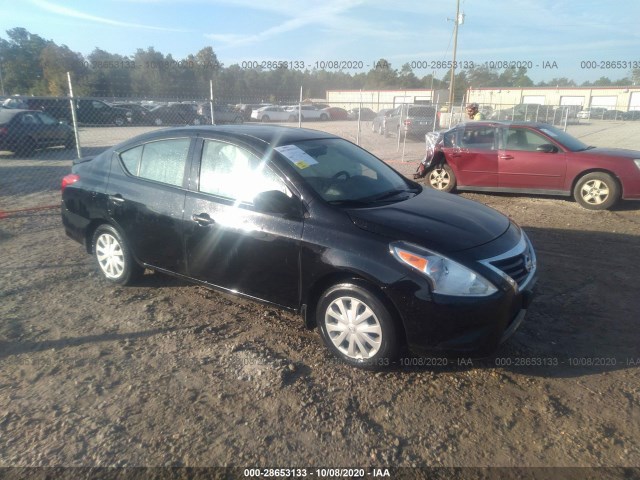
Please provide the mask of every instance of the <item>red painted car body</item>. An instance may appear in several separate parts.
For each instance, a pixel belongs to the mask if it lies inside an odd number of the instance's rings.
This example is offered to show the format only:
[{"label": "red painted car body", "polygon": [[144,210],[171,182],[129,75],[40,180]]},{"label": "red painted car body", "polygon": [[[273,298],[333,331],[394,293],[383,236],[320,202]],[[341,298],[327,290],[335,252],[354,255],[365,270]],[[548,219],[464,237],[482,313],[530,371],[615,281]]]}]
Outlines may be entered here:
[{"label": "red painted car body", "polygon": [[[640,151],[590,147],[559,129],[547,124],[528,122],[492,122],[487,121],[460,124],[444,133],[439,148],[440,153],[432,169],[427,175],[432,188],[449,191],[453,189],[542,194],[574,196],[582,206],[595,210],[608,208],[621,199],[640,199]],[[433,180],[438,173],[450,176],[449,181],[437,185]]]}]

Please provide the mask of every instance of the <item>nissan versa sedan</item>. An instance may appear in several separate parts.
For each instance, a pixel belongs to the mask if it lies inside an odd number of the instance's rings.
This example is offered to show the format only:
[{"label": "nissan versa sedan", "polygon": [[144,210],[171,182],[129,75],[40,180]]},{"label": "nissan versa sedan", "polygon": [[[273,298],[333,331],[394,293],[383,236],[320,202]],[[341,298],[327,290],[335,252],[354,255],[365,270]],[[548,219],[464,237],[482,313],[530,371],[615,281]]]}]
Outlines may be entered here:
[{"label": "nissan versa sedan", "polygon": [[566,196],[572,196],[582,207],[593,210],[608,209],[617,203],[619,199],[640,199],[640,151],[589,146],[560,129],[544,123],[522,122],[471,122],[461,124],[445,132],[440,140],[431,169],[427,171],[427,183],[433,188],[448,192],[454,189],[463,190],[544,194]]},{"label": "nissan versa sedan", "polygon": [[504,215],[470,200],[429,189],[407,179],[367,151],[342,138],[320,131],[263,125],[167,128],[131,139],[95,157],[78,160],[62,182],[62,219],[67,235],[81,243],[95,258],[99,271],[110,283],[129,284],[147,268],[299,313],[308,329],[317,327],[328,348],[343,361],[355,366],[373,368],[390,366],[403,345],[417,352],[436,351],[483,355],[492,351],[518,328],[531,301],[536,275],[536,255],[525,233]]}]

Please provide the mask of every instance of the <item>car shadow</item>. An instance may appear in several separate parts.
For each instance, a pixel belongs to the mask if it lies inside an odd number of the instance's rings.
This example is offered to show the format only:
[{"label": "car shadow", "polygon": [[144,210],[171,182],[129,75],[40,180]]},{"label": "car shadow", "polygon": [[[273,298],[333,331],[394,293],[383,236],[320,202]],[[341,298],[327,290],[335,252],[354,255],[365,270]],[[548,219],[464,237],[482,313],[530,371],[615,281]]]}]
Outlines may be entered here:
[{"label": "car shadow", "polygon": [[[547,195],[532,193],[523,194],[517,193],[475,191],[469,190],[462,191],[456,191],[457,194],[481,195],[489,197],[508,198],[527,198],[550,199],[572,203],[576,203],[572,197],[556,195]],[[640,210],[640,201],[628,200],[621,200],[608,210],[613,211],[631,211]],[[429,188],[424,178],[417,181],[423,184],[425,188]]]},{"label": "car shadow", "polygon": [[144,331],[125,333],[107,333],[96,335],[89,335],[82,337],[71,337],[54,340],[34,341],[25,341],[21,342],[0,340],[0,359],[22,354],[34,353],[52,349],[58,350],[71,347],[104,342],[112,342],[124,340],[131,340],[142,339],[171,332],[192,329],[197,326],[191,325],[191,326],[159,328]]},{"label": "car shadow", "polygon": [[535,297],[519,330],[490,357],[479,359],[456,357],[438,360],[438,355],[418,357],[409,355],[396,370],[408,372],[418,370],[441,371],[470,370],[480,368],[497,368],[533,376],[568,378],[640,367],[640,331],[637,320],[640,309],[640,296],[638,290],[637,260],[640,256],[639,236],[615,233],[539,228],[531,227],[525,229],[535,247],[538,259],[538,278]]}]

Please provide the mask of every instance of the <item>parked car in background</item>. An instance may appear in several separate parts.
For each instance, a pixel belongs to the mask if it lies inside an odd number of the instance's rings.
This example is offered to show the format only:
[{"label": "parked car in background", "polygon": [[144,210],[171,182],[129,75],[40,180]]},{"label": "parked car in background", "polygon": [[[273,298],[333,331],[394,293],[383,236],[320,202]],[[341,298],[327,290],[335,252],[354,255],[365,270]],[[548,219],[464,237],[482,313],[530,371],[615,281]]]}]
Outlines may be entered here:
[{"label": "parked car in background", "polygon": [[553,124],[561,122],[564,117],[562,110],[552,105],[528,104],[519,104],[511,107],[495,111],[488,117],[485,116],[485,119],[504,121],[533,121]]},{"label": "parked car in background", "polygon": [[358,120],[359,117],[361,121],[370,121],[374,119],[376,115],[374,111],[369,108],[364,107],[362,108],[356,108],[348,110],[348,118],[351,120]]},{"label": "parked car in background", "polygon": [[278,122],[293,121],[298,118],[291,112],[284,109],[286,108],[279,106],[272,105],[268,106],[262,107],[253,111],[251,115],[251,119],[267,123],[265,122],[278,121]]},{"label": "parked car in background", "polygon": [[320,120],[325,121],[330,119],[329,114],[323,110],[313,105],[294,105],[285,109],[293,115],[295,121],[299,120],[299,113],[301,113],[301,117],[302,121],[311,120]]},{"label": "parked car in background", "polygon": [[149,113],[149,109],[137,104],[131,103],[113,103],[112,106],[117,108],[121,108],[127,110],[131,112],[130,117],[130,123],[137,125],[144,125],[149,124],[150,120]]},{"label": "parked car in background", "polygon": [[397,107],[387,114],[383,132],[385,136],[392,134],[398,135],[415,136],[420,136],[423,138],[426,133],[434,130],[434,124],[436,120],[436,107],[427,105],[416,105],[404,104]]},{"label": "parked car in background", "polygon": [[[131,123],[132,113],[130,109],[115,107],[100,100],[82,98],[75,100],[76,119],[78,123],[88,125],[108,125],[123,126]],[[31,97],[26,97],[22,100],[28,105],[29,109],[36,110],[40,110],[59,120],[72,124],[72,115],[69,99],[55,98]]]},{"label": "parked car in background", "polygon": [[586,108],[582,110],[577,113],[577,118],[584,119],[588,119],[592,118],[597,119],[601,119],[605,113],[607,109],[602,107],[592,107],[590,108]]},{"label": "parked car in background", "polygon": [[622,116],[623,120],[640,120],[640,110],[631,110],[633,111],[624,112]]},{"label": "parked car in background", "polygon": [[241,113],[243,117],[244,121],[249,121],[253,118],[252,115],[253,112],[258,109],[267,106],[272,105],[268,103],[263,103],[261,104],[239,104],[235,106],[235,109]]},{"label": "parked car in background", "polygon": [[609,109],[604,112],[600,118],[602,119],[615,120],[622,120],[623,118],[624,112],[621,111],[616,109]]},{"label": "parked car in background", "polygon": [[329,116],[331,120],[347,120],[348,118],[348,112],[344,109],[337,107],[328,107],[321,110],[325,112],[329,115]]},{"label": "parked car in background", "polygon": [[158,106],[151,109],[149,117],[151,123],[158,126],[165,125],[199,125],[207,123],[206,118],[198,114],[196,110],[196,105],[188,104],[172,104],[164,106]]},{"label": "parked car in background", "polygon": [[[226,105],[214,105],[214,120],[215,124],[221,124],[232,123],[239,124],[244,122],[244,118],[242,113],[234,108]],[[197,109],[197,113],[205,119],[205,124],[211,124],[211,107],[209,103],[203,103],[198,105]]]},{"label": "parked car in background", "polygon": [[393,111],[393,109],[381,109],[372,120],[372,131],[383,135],[385,131],[386,118],[389,113]]},{"label": "parked car in background", "polygon": [[404,345],[415,351],[464,352],[464,356],[488,354],[514,333],[524,319],[536,279],[536,254],[525,233],[505,216],[484,205],[463,198],[423,188],[360,147],[340,137],[314,130],[269,126],[230,125],[158,130],[129,140],[94,157],[76,161],[62,181],[62,220],[66,234],[94,255],[97,268],[106,280],[115,284],[130,284],[147,268],[300,314],[307,328],[318,328],[328,350],[351,366],[381,369],[392,366]]},{"label": "parked car in background", "polygon": [[436,189],[449,192],[454,189],[573,196],[582,207],[592,210],[608,209],[617,203],[619,199],[640,199],[640,151],[591,147],[558,128],[547,124],[528,122],[482,122],[476,121],[459,125],[444,133],[439,154],[426,176],[428,185]]},{"label": "parked car in background", "polygon": [[58,120],[43,112],[34,110],[6,109],[2,108],[0,112],[0,150],[12,151],[20,155],[28,155],[37,149],[58,146],[62,146],[72,149],[75,145],[75,138],[73,130],[70,126]]}]

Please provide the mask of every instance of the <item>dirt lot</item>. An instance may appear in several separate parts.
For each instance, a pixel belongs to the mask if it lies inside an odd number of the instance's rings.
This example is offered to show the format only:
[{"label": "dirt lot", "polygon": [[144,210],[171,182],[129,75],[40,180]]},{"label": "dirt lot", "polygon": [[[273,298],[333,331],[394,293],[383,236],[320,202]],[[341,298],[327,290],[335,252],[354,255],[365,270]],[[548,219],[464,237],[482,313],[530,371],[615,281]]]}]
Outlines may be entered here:
[{"label": "dirt lot", "polygon": [[[493,357],[482,361],[404,357],[403,363],[390,372],[377,373],[355,370],[332,360],[316,332],[304,330],[300,318],[149,272],[135,287],[113,287],[103,280],[83,248],[63,235],[58,209],[15,213],[0,221],[0,466],[239,466],[243,467],[496,466],[640,466],[640,297],[638,293],[640,245],[640,202],[627,202],[610,212],[589,212],[567,199],[502,195],[463,194],[507,214],[527,230],[536,248],[540,264],[537,296],[520,331]],[[28,160],[0,155],[0,211],[58,203],[58,180],[69,168],[71,151],[41,153]],[[597,122],[569,127],[569,132],[592,144],[640,149],[640,123]],[[379,138],[365,124],[360,143],[405,173],[412,173],[424,147],[418,141],[407,142],[405,163],[394,139]],[[82,143],[86,153],[94,153],[141,129],[83,129]],[[353,123],[309,124],[356,139]]]}]

